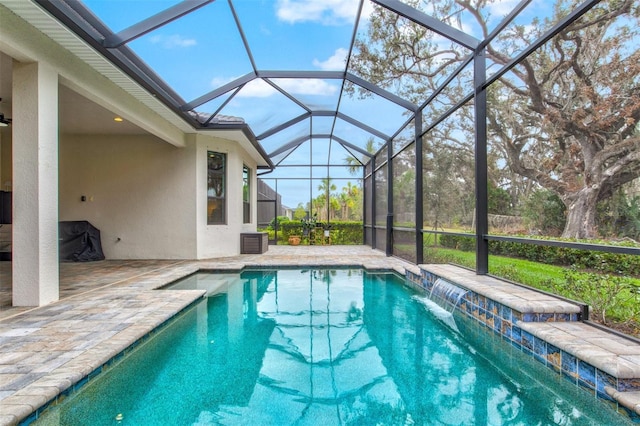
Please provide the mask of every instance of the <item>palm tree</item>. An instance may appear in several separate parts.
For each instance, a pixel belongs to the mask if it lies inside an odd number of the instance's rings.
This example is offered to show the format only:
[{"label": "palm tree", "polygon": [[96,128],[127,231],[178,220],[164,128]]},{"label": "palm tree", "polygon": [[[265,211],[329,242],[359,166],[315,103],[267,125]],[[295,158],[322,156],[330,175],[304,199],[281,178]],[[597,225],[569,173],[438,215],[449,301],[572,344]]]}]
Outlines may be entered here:
[{"label": "palm tree", "polygon": [[[345,157],[345,162],[348,164],[349,174],[356,175],[362,166],[362,163],[356,158],[352,156]],[[366,143],[365,149],[368,153],[373,154],[377,151],[378,148],[375,141],[373,137],[370,137]]]},{"label": "palm tree", "polygon": [[340,195],[340,200],[342,205],[344,209],[343,216],[343,220],[349,220],[349,208],[353,206],[355,202],[355,198],[359,192],[359,188],[348,181],[346,186],[342,188],[342,192]]},{"label": "palm tree", "polygon": [[[327,177],[322,179],[320,185],[318,186],[318,190],[322,194],[318,198],[324,196],[324,200],[323,204],[327,207],[331,205],[330,195],[331,191],[336,191],[336,185],[331,182],[331,178]],[[329,219],[329,213],[327,213],[327,222]]]}]

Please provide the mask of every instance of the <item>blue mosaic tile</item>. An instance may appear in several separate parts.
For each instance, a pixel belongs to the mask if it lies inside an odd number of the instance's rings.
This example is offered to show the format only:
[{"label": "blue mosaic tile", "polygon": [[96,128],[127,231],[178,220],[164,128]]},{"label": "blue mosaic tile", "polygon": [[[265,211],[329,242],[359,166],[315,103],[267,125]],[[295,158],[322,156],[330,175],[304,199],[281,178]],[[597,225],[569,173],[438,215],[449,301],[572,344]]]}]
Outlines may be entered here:
[{"label": "blue mosaic tile", "polygon": [[596,376],[595,367],[581,360],[578,360],[578,372],[579,376],[578,380],[580,384],[589,388],[595,390],[596,384]]},{"label": "blue mosaic tile", "polygon": [[541,322],[550,322],[554,321],[554,314],[552,313],[539,313],[538,316],[538,321]]},{"label": "blue mosaic tile", "polygon": [[474,292],[470,292],[469,291],[468,296],[473,304],[478,305],[479,303],[478,294]]},{"label": "blue mosaic tile", "polygon": [[576,314],[571,314],[570,317],[570,321],[578,321],[578,315],[580,314],[574,313]]},{"label": "blue mosaic tile", "polygon": [[556,313],[555,316],[555,321],[562,322],[566,322],[571,321],[571,315],[566,313]]},{"label": "blue mosaic tile", "polygon": [[578,377],[577,368],[577,358],[571,354],[565,351],[561,351],[561,365],[563,374],[572,379],[576,381]]},{"label": "blue mosaic tile", "polygon": [[507,321],[512,321],[512,309],[509,307],[505,305],[502,305],[501,314],[500,314],[503,319]]},{"label": "blue mosaic tile", "polygon": [[485,325],[486,325],[486,310],[480,307],[479,309],[478,307],[478,314],[477,319]]},{"label": "blue mosaic tile", "polygon": [[541,339],[534,336],[534,354],[536,359],[544,364],[546,364],[547,358],[546,360],[547,350],[547,342]]},{"label": "blue mosaic tile", "polygon": [[546,347],[546,357],[548,365],[553,366],[555,371],[560,373],[562,365],[562,359],[561,350],[555,346],[547,342]]},{"label": "blue mosaic tile", "polygon": [[66,390],[70,393],[67,394],[70,394],[78,390],[88,382],[90,378],[89,376],[85,376],[79,381],[75,384]]},{"label": "blue mosaic tile", "polygon": [[618,385],[617,389],[622,392],[625,391],[640,391],[640,378],[634,378],[630,379],[618,379]]},{"label": "blue mosaic tile", "polygon": [[525,322],[537,322],[538,318],[538,315],[535,313],[526,313],[522,314],[522,321]]},{"label": "blue mosaic tile", "polygon": [[513,324],[517,324],[520,321],[522,321],[522,313],[518,311],[512,310],[512,322]]},{"label": "blue mosaic tile", "polygon": [[596,369],[596,377],[597,383],[596,381],[598,396],[601,398],[609,400],[614,400],[605,392],[605,387],[609,387],[617,389],[617,379],[605,372],[598,369]]},{"label": "blue mosaic tile", "polygon": [[517,342],[518,346],[522,344],[522,331],[520,327],[514,325],[513,324],[511,328],[512,332],[512,339],[516,344]]},{"label": "blue mosaic tile", "polygon": [[491,312],[487,311],[485,311],[485,325],[490,328],[493,329],[494,329],[494,316]]},{"label": "blue mosaic tile", "polygon": [[534,348],[534,336],[528,332],[524,330],[521,331],[522,339],[521,343],[523,347],[523,348],[528,350],[529,352],[533,352]]},{"label": "blue mosaic tile", "polygon": [[511,340],[512,338],[512,328],[511,324],[507,321],[502,320],[504,321],[501,321],[501,334],[507,339]]},{"label": "blue mosaic tile", "polygon": [[471,315],[477,318],[478,314],[479,316],[478,309],[479,309],[477,305],[478,304],[470,304],[469,307],[470,311],[469,311]]},{"label": "blue mosaic tile", "polygon": [[493,326],[494,330],[501,334],[502,334],[502,321],[501,317],[497,316],[498,315],[493,315],[494,326],[493,324]]},{"label": "blue mosaic tile", "polygon": [[478,306],[484,310],[486,309],[486,300],[485,296],[479,295],[478,296]]},{"label": "blue mosaic tile", "polygon": [[485,298],[486,302],[486,306],[485,309],[493,314],[495,314],[495,308],[496,302],[491,299],[487,298]]}]

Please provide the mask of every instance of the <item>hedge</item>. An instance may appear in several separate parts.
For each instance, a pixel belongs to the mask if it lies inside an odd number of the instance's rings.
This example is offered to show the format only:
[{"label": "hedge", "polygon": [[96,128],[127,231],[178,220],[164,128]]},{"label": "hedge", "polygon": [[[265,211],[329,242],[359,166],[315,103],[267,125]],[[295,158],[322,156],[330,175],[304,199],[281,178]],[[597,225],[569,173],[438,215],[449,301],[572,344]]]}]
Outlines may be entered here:
[{"label": "hedge", "polygon": [[[330,230],[331,238],[331,244],[340,245],[358,245],[363,244],[363,226],[362,222],[332,222]],[[278,244],[288,244],[289,236],[294,235],[303,236],[303,227],[301,221],[291,221],[289,222],[283,222],[279,224],[278,235]],[[274,231],[269,229],[270,238],[274,238]],[[303,238],[302,244],[308,244],[308,238]]]},{"label": "hedge", "polygon": [[[571,266],[582,269],[587,269],[607,273],[621,275],[640,276],[640,256],[627,254],[611,253],[579,249],[504,241],[489,241],[489,254],[525,259],[532,261],[563,266]],[[466,251],[475,251],[475,238],[471,237],[451,235],[444,234],[439,237],[440,246]],[[588,243],[595,243],[591,239]]]}]

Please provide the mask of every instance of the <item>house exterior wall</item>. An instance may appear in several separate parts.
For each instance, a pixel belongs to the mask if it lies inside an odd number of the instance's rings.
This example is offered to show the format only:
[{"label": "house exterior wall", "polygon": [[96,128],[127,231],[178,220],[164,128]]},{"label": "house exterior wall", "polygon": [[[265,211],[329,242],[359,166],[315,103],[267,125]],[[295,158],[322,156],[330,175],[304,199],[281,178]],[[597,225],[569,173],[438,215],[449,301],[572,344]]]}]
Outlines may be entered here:
[{"label": "house exterior wall", "polygon": [[[60,139],[59,149],[60,161],[60,202],[59,209],[61,221],[87,220],[100,229],[103,250],[107,259],[180,259],[196,257],[195,233],[195,193],[192,183],[195,178],[193,167],[195,148],[193,144],[183,148],[176,148],[151,136],[62,135]],[[82,196],[86,196],[86,201],[81,201]]]},{"label": "house exterior wall", "polygon": [[[256,164],[244,150],[235,142],[204,135],[188,135],[185,148],[176,148],[151,136],[62,135],[60,139],[60,202],[59,209],[61,221],[88,220],[101,231],[102,247],[107,259],[198,259],[240,254],[240,233],[256,231]],[[227,223],[223,225],[207,225],[206,209],[207,201],[207,150],[227,153]],[[242,224],[242,175],[243,163],[252,169],[252,220],[250,224]],[[83,195],[87,201],[80,201]]]},{"label": "house exterior wall", "polygon": [[[197,226],[197,252],[200,259],[215,257],[233,256],[240,253],[240,233],[256,231],[257,215],[257,192],[256,163],[239,144],[206,135],[193,135],[197,142],[197,180],[195,186],[197,190],[197,210],[196,214]],[[213,151],[227,154],[227,183],[226,216],[227,220],[225,225],[207,225],[207,151]],[[243,164],[251,168],[251,223],[244,224],[242,211]]]}]

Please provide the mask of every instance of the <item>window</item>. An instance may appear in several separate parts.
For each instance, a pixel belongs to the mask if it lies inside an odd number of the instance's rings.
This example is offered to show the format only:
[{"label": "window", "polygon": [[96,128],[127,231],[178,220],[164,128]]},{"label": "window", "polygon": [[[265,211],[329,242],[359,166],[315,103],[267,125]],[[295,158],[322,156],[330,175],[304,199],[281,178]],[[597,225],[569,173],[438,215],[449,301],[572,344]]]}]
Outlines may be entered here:
[{"label": "window", "polygon": [[243,166],[243,223],[251,223],[251,192],[250,187],[251,173],[251,169],[244,165]]},{"label": "window", "polygon": [[207,224],[226,224],[226,154],[208,151],[207,156],[207,176],[208,180],[207,189]]}]

